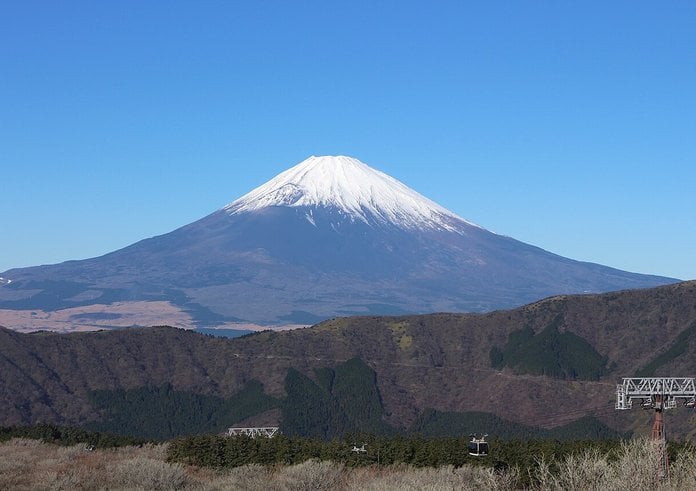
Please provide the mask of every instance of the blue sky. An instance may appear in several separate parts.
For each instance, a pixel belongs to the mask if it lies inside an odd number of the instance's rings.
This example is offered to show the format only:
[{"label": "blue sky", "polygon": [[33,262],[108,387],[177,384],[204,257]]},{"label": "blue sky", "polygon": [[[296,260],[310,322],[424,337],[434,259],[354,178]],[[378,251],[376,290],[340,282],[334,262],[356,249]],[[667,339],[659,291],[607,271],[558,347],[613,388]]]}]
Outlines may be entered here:
[{"label": "blue sky", "polygon": [[121,2],[1,2],[0,16],[0,270],[100,255],[144,238],[165,233],[212,212],[310,155],[349,154],[391,175],[467,219],[493,230],[565,256],[633,271],[694,279],[696,270],[696,2],[627,2],[515,1],[507,2],[311,1]]}]

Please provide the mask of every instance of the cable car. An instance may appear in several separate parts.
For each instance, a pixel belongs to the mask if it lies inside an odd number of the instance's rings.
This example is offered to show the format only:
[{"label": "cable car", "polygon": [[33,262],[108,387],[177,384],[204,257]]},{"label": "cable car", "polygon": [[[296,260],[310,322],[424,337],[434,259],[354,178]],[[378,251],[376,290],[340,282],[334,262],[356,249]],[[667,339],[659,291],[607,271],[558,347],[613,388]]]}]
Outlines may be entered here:
[{"label": "cable car", "polygon": [[353,445],[351,451],[357,453],[365,453],[367,452],[365,443],[363,443],[361,447],[357,447],[357,445]]},{"label": "cable car", "polygon": [[468,451],[469,455],[478,457],[483,456],[487,456],[489,451],[489,446],[485,439],[485,437],[489,435],[485,434],[479,438],[475,435],[470,435],[472,438],[468,445]]},{"label": "cable car", "polygon": [[641,408],[646,410],[654,408],[655,406],[651,398],[645,398],[641,403]]}]

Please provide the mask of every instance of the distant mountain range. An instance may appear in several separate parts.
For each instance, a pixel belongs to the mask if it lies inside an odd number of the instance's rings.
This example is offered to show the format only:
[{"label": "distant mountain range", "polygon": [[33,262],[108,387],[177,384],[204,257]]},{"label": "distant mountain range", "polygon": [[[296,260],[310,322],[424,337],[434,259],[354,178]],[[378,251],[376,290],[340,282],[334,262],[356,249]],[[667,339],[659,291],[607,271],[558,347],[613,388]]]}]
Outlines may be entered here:
[{"label": "distant mountain range", "polygon": [[[66,334],[44,333],[23,334],[0,327],[0,425],[49,422],[161,437],[197,431],[219,431],[227,425],[281,425],[285,432],[330,437],[341,431],[388,432],[392,428],[413,429],[429,434],[459,434],[482,430],[499,436],[522,437],[529,434],[529,427],[557,428],[570,424],[573,437],[612,435],[612,431],[650,432],[652,414],[648,410],[616,411],[614,407],[616,383],[628,376],[695,376],[696,367],[696,280],[657,288],[592,295],[556,296],[516,309],[485,314],[434,314],[414,316],[365,316],[329,320],[314,327],[282,332],[266,331],[231,340],[163,327]],[[665,412],[669,437],[696,437],[696,412],[681,406]]]},{"label": "distant mountain range", "polygon": [[[190,318],[190,325],[211,326],[239,323],[262,325],[309,324],[337,316],[363,314],[397,314],[437,312],[480,312],[522,305],[551,295],[652,287],[677,281],[673,279],[626,272],[600,265],[568,259],[502,235],[495,234],[452,213],[394,179],[351,157],[311,157],[209,216],[164,235],[150,238],[97,258],[10,270],[0,274],[0,309],[53,311],[100,304],[120,306],[118,311],[101,311],[118,325],[126,302],[165,302]],[[132,314],[126,325],[146,325],[151,322]]]}]

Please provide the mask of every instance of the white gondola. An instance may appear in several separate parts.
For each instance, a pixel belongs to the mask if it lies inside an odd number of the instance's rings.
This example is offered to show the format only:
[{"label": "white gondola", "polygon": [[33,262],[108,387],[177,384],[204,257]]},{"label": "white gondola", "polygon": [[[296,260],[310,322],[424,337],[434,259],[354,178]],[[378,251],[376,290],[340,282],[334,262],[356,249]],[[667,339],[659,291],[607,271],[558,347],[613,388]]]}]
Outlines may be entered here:
[{"label": "white gondola", "polygon": [[485,434],[479,438],[475,435],[470,435],[472,438],[468,445],[468,454],[476,457],[487,456],[489,451],[489,446],[485,439],[489,435]]},{"label": "white gondola", "polygon": [[363,443],[361,447],[357,447],[355,444],[351,450],[351,452],[360,453],[365,453],[367,452],[365,443]]}]

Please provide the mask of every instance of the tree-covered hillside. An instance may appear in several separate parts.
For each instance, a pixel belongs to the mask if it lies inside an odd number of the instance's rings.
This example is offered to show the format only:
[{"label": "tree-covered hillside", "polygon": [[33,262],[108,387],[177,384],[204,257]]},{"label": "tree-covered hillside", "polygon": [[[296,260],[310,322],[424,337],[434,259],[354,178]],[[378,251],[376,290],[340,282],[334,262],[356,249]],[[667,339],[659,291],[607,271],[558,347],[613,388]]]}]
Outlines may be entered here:
[{"label": "tree-covered hillside", "polygon": [[[649,432],[649,414],[614,411],[615,385],[621,378],[638,373],[675,376],[696,375],[696,281],[658,288],[607,294],[555,297],[518,309],[482,314],[435,314],[418,316],[338,318],[310,328],[284,332],[262,332],[230,340],[164,327],[81,333],[62,335],[47,333],[22,334],[0,327],[0,424],[10,425],[49,422],[58,424],[124,426],[118,411],[157,414],[162,422],[150,426],[157,435],[175,434],[192,428],[204,432],[243,419],[285,425],[298,433],[324,426],[323,437],[335,434],[338,428],[354,429],[359,422],[367,432],[382,433],[387,427],[402,431],[413,428],[428,408],[439,414],[489,414],[516,424],[552,429],[590,415],[615,430]],[[668,415],[669,433],[694,437],[694,413],[679,408]],[[230,409],[229,403],[247,390],[255,402]],[[306,411],[297,404],[319,408],[318,412]],[[144,428],[144,420],[129,422]]]}]

